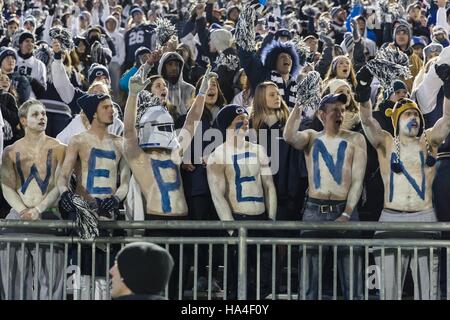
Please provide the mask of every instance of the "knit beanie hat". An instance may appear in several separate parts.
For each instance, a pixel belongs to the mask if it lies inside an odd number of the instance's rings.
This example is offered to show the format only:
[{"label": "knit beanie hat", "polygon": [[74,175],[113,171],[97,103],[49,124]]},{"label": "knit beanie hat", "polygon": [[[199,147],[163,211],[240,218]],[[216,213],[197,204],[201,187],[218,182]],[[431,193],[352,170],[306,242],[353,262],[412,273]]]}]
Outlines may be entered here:
[{"label": "knit beanie hat", "polygon": [[420,137],[423,133],[425,135],[425,139],[427,151],[427,156],[426,161],[427,166],[431,167],[435,165],[436,159],[432,156],[431,148],[426,135],[424,131],[424,126],[425,124],[423,115],[420,109],[417,104],[413,101],[407,98],[403,98],[396,102],[393,109],[389,108],[385,111],[385,115],[391,118],[393,126],[394,132],[394,141],[396,149],[395,156],[391,163],[391,169],[396,173],[401,173],[403,170],[403,165],[400,159],[400,144],[398,136],[399,132],[398,124],[401,114],[405,111],[411,109],[415,109],[419,114],[421,121],[419,131],[416,137]]},{"label": "knit beanie hat", "polygon": [[421,122],[419,131],[418,136],[422,136],[421,135],[424,129],[424,118],[422,113],[420,109],[417,104],[413,101],[407,98],[403,98],[398,101],[394,106],[394,108],[388,108],[385,112],[386,116],[391,118],[392,123],[394,130],[394,136],[398,136],[398,124],[400,116],[403,112],[410,109],[414,109],[418,111],[421,119]]},{"label": "knit beanie hat", "polygon": [[239,105],[234,104],[230,104],[225,106],[221,109],[217,115],[215,122],[215,127],[216,127],[221,131],[224,136],[225,139],[226,136],[226,130],[230,125],[236,117],[242,114],[247,114],[248,116],[248,111],[243,107]]},{"label": "knit beanie hat", "polygon": [[106,76],[110,81],[110,77],[108,69],[103,65],[95,63],[93,64],[92,64],[88,71],[88,80],[89,84],[92,84],[97,77],[102,76]]},{"label": "knit beanie hat", "polygon": [[125,285],[135,294],[160,294],[164,289],[170,278],[174,263],[173,259],[167,251],[156,244],[143,242],[135,242],[124,247],[117,255],[117,267]]},{"label": "knit beanie hat", "polygon": [[24,20],[24,24],[28,22],[29,23],[31,23],[35,28],[36,24],[36,18],[34,16],[31,15],[27,16]]},{"label": "knit beanie hat", "polygon": [[332,7],[330,11],[330,14],[333,19],[342,9],[341,7],[340,7]]},{"label": "knit beanie hat", "polygon": [[15,57],[13,58],[17,60],[16,53],[14,49],[7,47],[0,51],[0,67],[2,62],[6,57],[10,56]]},{"label": "knit beanie hat", "polygon": [[401,80],[397,79],[392,83],[392,87],[390,90],[386,90],[384,93],[384,99],[386,100],[394,93],[400,90],[404,90],[408,91],[408,89],[405,83]]},{"label": "knit beanie hat", "polygon": [[433,42],[431,43],[423,49],[423,52],[425,64],[430,58],[431,56],[431,54],[436,53],[440,54],[442,52],[443,48],[443,46],[442,45],[438,43]]},{"label": "knit beanie hat", "polygon": [[210,40],[211,42],[218,51],[223,51],[228,48],[231,47],[233,37],[230,31],[223,29],[214,29],[210,34]]},{"label": "knit beanie hat", "polygon": [[335,78],[330,81],[329,80],[328,87],[331,93],[335,93],[339,87],[346,86],[350,88],[350,86],[348,82],[346,80],[338,79]]},{"label": "knit beanie hat", "polygon": [[151,53],[151,50],[149,48],[142,46],[138,48],[135,53],[135,61],[138,65],[139,63],[140,65],[139,56],[147,53]]},{"label": "knit beanie hat", "polygon": [[85,94],[76,100],[78,105],[83,111],[87,117],[90,123],[92,123],[94,114],[96,113],[97,109],[98,106],[100,102],[106,99],[110,99],[111,97],[109,95],[105,94]]},{"label": "knit beanie hat", "polygon": [[410,41],[412,37],[412,32],[409,24],[405,21],[400,21],[400,22],[396,27],[394,30],[394,40],[395,42],[395,38],[398,32],[403,31],[407,33],[409,37]]},{"label": "knit beanie hat", "polygon": [[19,45],[24,41],[29,38],[33,40],[33,41],[35,40],[34,36],[31,32],[27,31],[25,31],[21,33],[19,37]]}]

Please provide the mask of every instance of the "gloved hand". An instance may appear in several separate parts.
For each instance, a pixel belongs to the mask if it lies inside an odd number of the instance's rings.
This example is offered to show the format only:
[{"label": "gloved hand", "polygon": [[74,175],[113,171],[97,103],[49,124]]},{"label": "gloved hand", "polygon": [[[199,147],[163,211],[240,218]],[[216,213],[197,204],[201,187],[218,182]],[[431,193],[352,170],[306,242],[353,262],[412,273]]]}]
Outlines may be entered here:
[{"label": "gloved hand", "polygon": [[354,42],[360,42],[358,41],[362,38],[360,36],[358,27],[356,19],[351,19],[350,24],[352,29],[352,33]]},{"label": "gloved hand", "polygon": [[319,38],[319,40],[323,42],[325,47],[330,47],[334,46],[334,42],[335,43],[333,39],[325,34],[326,33],[320,33]]},{"label": "gloved hand", "polygon": [[147,64],[143,64],[139,69],[129,80],[129,95],[133,96],[137,96],[139,92],[145,89],[151,81],[148,77],[148,67],[144,66]]},{"label": "gloved hand", "polygon": [[56,10],[56,4],[52,4],[50,8],[49,9],[49,16],[53,16]]},{"label": "gloved hand", "polygon": [[275,32],[276,30],[276,20],[275,18],[272,14],[268,16],[267,20],[267,24],[270,31]]},{"label": "gloved hand", "polygon": [[435,69],[436,73],[443,82],[443,84],[444,94],[447,99],[450,99],[450,65],[445,63],[439,65],[435,64]]},{"label": "gloved hand", "polygon": [[209,83],[209,79],[216,73],[212,73],[211,70],[211,66],[208,66],[208,67],[204,75],[201,85],[199,89],[198,95],[200,96],[204,96],[206,93],[208,89]]},{"label": "gloved hand", "polygon": [[74,204],[72,199],[74,194],[70,191],[66,191],[61,194],[60,199],[58,203],[59,210],[62,215],[65,215],[70,213],[76,211],[76,208]]},{"label": "gloved hand", "polygon": [[373,79],[373,76],[365,66],[358,71],[358,72],[356,76],[357,84],[355,90],[355,99],[356,101],[361,103],[369,101],[371,92],[371,86],[370,86]]},{"label": "gloved hand", "polygon": [[117,209],[119,208],[119,204],[120,202],[119,198],[115,196],[112,196],[99,201],[98,214],[100,215],[107,216],[111,216],[110,213],[112,210]]}]

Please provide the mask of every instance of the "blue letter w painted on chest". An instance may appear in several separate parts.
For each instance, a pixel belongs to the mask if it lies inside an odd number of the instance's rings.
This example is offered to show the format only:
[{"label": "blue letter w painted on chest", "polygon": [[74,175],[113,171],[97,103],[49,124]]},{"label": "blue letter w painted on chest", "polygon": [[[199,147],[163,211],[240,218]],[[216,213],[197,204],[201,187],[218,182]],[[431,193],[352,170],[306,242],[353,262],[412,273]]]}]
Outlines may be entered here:
[{"label": "blue letter w painted on chest", "polygon": [[342,140],[339,144],[336,163],[334,163],[332,155],[328,151],[324,143],[320,140],[316,140],[313,147],[313,172],[314,184],[316,189],[320,188],[321,184],[321,176],[319,164],[319,153],[321,154],[324,161],[330,173],[337,184],[340,185],[342,182],[342,175],[343,165],[345,157],[345,152],[347,148],[347,142]]},{"label": "blue letter w painted on chest", "polygon": [[[181,185],[181,180],[179,171],[176,165],[170,160],[159,160],[151,159],[152,170],[161,193],[162,207],[164,213],[170,213],[172,210],[170,198],[169,194],[171,191],[175,191],[179,189]],[[170,169],[175,171],[176,177],[174,182],[166,182],[163,177],[161,173],[161,169]]]},{"label": "blue letter w painted on chest", "polygon": [[52,169],[52,155],[53,149],[49,149],[47,154],[46,169],[46,175],[44,180],[41,180],[38,170],[35,164],[32,165],[30,169],[30,173],[27,179],[25,181],[24,175],[21,164],[20,158],[20,154],[18,151],[16,154],[16,165],[19,176],[22,184],[21,189],[22,194],[24,194],[32,180],[35,179],[41,191],[42,195],[46,193],[50,178]]}]

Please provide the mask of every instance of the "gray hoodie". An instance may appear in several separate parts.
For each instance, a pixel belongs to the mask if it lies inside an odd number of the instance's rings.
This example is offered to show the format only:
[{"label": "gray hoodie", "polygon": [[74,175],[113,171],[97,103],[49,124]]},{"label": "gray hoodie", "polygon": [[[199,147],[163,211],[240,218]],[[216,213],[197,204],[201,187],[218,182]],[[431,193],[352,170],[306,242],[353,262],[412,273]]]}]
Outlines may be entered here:
[{"label": "gray hoodie", "polygon": [[174,52],[167,52],[163,54],[160,60],[158,68],[158,74],[162,76],[167,80],[163,75],[162,72],[164,66],[168,60],[175,60],[180,62],[179,74],[177,83],[175,84],[168,82],[168,100],[176,107],[178,115],[183,115],[187,113],[193,98],[195,91],[195,87],[188,83],[183,80],[182,73],[184,62],[182,58],[178,53]]}]

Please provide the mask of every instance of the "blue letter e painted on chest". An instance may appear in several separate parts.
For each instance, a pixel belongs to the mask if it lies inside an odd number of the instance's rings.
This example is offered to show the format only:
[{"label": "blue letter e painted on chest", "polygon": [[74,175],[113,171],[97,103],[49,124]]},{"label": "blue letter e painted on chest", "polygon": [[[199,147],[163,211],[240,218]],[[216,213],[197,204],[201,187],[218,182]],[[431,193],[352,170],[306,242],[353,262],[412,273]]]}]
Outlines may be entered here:
[{"label": "blue letter e painted on chest", "polygon": [[32,180],[35,179],[41,191],[42,195],[46,193],[49,183],[52,170],[52,155],[53,149],[49,149],[47,154],[46,169],[46,175],[44,180],[41,180],[38,170],[35,164],[32,165],[30,169],[30,173],[27,179],[25,181],[24,175],[21,164],[20,158],[20,154],[18,151],[16,154],[16,167],[22,184],[21,189],[22,194],[24,194]]},{"label": "blue letter e painted on chest", "polygon": [[[155,176],[159,189],[161,193],[162,207],[164,213],[169,213],[172,211],[170,197],[168,192],[174,191],[179,189],[181,185],[181,180],[179,171],[176,165],[170,160],[159,160],[151,159],[151,164],[154,176]],[[176,177],[174,182],[165,182],[160,170],[163,169],[173,169],[176,173]]]},{"label": "blue letter e painted on chest", "polygon": [[317,139],[314,144],[313,149],[313,172],[314,184],[316,189],[320,188],[321,184],[321,177],[319,163],[319,153],[321,154],[324,161],[330,173],[337,184],[340,185],[342,182],[342,174],[343,164],[345,157],[345,152],[347,148],[347,142],[342,140],[339,144],[336,163],[334,163],[332,155],[328,151],[325,145],[321,140]]},{"label": "blue letter e painted on chest", "polygon": [[239,165],[238,160],[247,158],[256,157],[256,153],[246,152],[242,154],[237,154],[232,156],[235,173],[235,182],[237,197],[237,202],[262,202],[264,201],[263,197],[244,197],[242,194],[242,183],[247,182],[256,181],[255,177],[251,176],[241,177],[241,173]]},{"label": "blue letter e painted on chest", "polygon": [[89,194],[106,194],[110,195],[112,193],[112,189],[108,187],[94,187],[94,181],[95,177],[109,178],[110,171],[106,169],[96,169],[96,158],[104,158],[112,160],[116,160],[116,155],[114,151],[109,151],[93,148],[92,147],[88,163],[88,173],[87,180],[86,189]]}]

